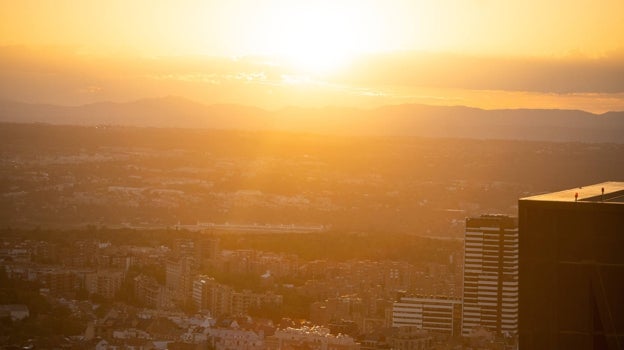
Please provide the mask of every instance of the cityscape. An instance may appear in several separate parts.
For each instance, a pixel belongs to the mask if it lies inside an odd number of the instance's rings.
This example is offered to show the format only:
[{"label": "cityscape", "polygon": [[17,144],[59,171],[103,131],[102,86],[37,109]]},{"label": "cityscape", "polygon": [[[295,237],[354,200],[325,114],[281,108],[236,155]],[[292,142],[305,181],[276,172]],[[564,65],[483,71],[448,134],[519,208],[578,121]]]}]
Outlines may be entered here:
[{"label": "cityscape", "polygon": [[624,350],[624,0],[461,0],[208,0],[0,0],[0,350]]},{"label": "cityscape", "polygon": [[[175,232],[97,229],[69,232],[4,231],[2,249],[4,297],[22,299],[28,304],[5,304],[0,311],[6,314],[4,338],[14,340],[33,335],[22,333],[35,330],[41,338],[22,340],[28,346],[108,349],[112,347],[159,348],[270,349],[310,347],[324,349],[515,349],[519,343],[539,348],[588,348],[618,348],[622,311],[622,264],[620,255],[624,183],[612,182],[520,199],[520,227],[531,227],[532,236],[519,230],[517,218],[504,215],[485,215],[466,219],[463,255],[456,245],[437,247],[447,261],[412,264],[400,261],[351,260],[342,262],[327,260],[305,260],[297,255],[246,249],[222,249],[220,234],[186,231],[180,239]],[[580,250],[567,239],[579,239],[590,233],[596,244],[590,251]],[[136,235],[130,240],[144,244],[120,244],[126,235]],[[573,273],[576,278],[548,276]],[[370,237],[348,237],[372,242]],[[544,273],[534,273],[537,263]],[[248,236],[239,232],[239,242]],[[79,335],[59,337],[76,331]],[[37,315],[38,321],[26,321]],[[252,236],[268,234],[252,232]]]},{"label": "cityscape", "polygon": [[[455,157],[444,160],[435,151],[469,160],[471,148],[481,149],[480,158],[496,152],[491,145],[505,145],[505,152],[533,150],[524,159],[538,163],[565,155],[573,147],[576,158],[591,159],[577,169],[610,165],[613,177],[622,172],[617,163],[624,149],[616,144],[577,145],[527,141],[398,140],[366,157],[379,167],[390,153],[415,145],[427,151],[428,173],[423,175],[418,166],[410,182],[390,181],[407,170],[384,171],[358,179],[353,162],[329,163],[341,153],[309,148],[315,138],[297,142],[288,133],[280,136],[298,149],[287,152],[271,147],[251,157],[239,143],[243,136],[252,144],[265,135],[247,135],[236,132],[198,133],[200,141],[208,134],[213,139],[200,154],[184,130],[165,130],[172,138],[172,153],[154,150],[154,142],[164,131],[143,129],[4,125],[5,138],[2,246],[0,252],[3,293],[3,344],[35,348],[144,348],[283,349],[287,348],[352,349],[518,349],[522,343],[534,348],[573,348],[580,340],[566,340],[562,334],[573,334],[595,348],[617,343],[622,292],[617,250],[620,245],[622,182],[607,182],[549,194],[529,195],[540,191],[539,182],[531,184],[526,176],[502,171],[496,184],[488,182],[489,172],[482,173],[483,162],[460,165],[464,179],[440,175],[458,163]],[[522,325],[522,293],[539,305],[561,300],[563,308],[591,320],[563,326],[544,321],[547,315],[528,307],[525,312],[538,318]],[[549,286],[550,297],[540,286],[557,281],[560,267],[547,269],[539,255],[548,243],[547,257],[566,256],[549,264],[595,269],[565,287]],[[281,183],[309,181],[303,194],[291,186],[288,191],[262,179],[286,164],[292,173]],[[587,234],[600,238],[588,254],[577,256],[580,240]],[[418,201],[397,202],[398,193],[409,197],[407,187],[417,186]],[[247,173],[246,187],[232,192],[232,178]],[[580,287],[590,293],[568,300],[561,295]],[[121,135],[141,134],[144,140],[118,144]],[[579,171],[573,181],[592,181],[588,171]],[[335,145],[350,145],[352,138],[334,138]],[[379,139],[358,140],[362,149]],[[363,218],[359,220],[334,220],[337,215]],[[35,137],[40,132],[64,137]],[[399,211],[384,216],[383,207]],[[536,233],[522,234],[523,225]],[[311,178],[326,181],[312,186]],[[585,312],[578,309],[590,298]],[[440,198],[427,187],[445,194]],[[321,174],[332,168],[333,177]],[[535,285],[523,293],[522,285]],[[588,323],[600,328],[582,328]],[[71,147],[81,141],[83,148]]]}]

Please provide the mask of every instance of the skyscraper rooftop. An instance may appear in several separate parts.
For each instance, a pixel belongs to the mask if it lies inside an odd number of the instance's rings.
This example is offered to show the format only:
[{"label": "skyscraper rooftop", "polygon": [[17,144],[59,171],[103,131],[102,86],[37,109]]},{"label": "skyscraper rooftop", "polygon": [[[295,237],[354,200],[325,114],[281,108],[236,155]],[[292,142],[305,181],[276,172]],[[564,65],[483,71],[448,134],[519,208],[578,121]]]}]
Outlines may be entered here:
[{"label": "skyscraper rooftop", "polygon": [[550,201],[563,202],[594,202],[617,203],[624,203],[624,182],[604,182],[602,183],[576,188],[555,192],[528,197],[519,199],[522,200]]}]

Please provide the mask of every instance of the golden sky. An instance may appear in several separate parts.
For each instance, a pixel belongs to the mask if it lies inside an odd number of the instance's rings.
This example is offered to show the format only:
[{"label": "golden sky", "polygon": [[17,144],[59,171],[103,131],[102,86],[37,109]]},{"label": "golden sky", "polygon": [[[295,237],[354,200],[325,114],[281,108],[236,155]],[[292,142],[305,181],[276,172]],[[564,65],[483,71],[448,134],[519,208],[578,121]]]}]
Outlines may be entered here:
[{"label": "golden sky", "polygon": [[[138,91],[148,95],[177,94],[211,103],[196,89],[219,82],[240,80],[228,98],[215,102],[258,103],[244,98],[242,81],[253,85],[265,95],[287,97],[276,92],[285,85],[307,85],[298,99],[291,95],[288,101],[332,104],[347,99],[326,97],[354,94],[353,104],[360,104],[364,95],[368,104],[414,102],[449,101],[481,107],[566,107],[598,111],[624,107],[622,84],[614,80],[624,66],[624,0],[525,0],[521,1],[469,0],[321,0],[313,1],[279,0],[246,1],[156,0],[0,0],[0,46],[5,48],[1,53],[0,77],[10,78],[23,86],[24,94],[13,93],[14,87],[0,86],[0,97],[63,103],[79,103],[105,99],[129,99],[138,97],[110,85],[117,79],[131,79]],[[181,57],[209,57],[264,57],[265,61],[245,66],[243,71],[231,72],[232,62],[192,62],[180,63]],[[52,65],[53,60],[66,95],[56,90],[45,77],[33,78],[31,63],[46,71]],[[168,81],[162,91],[148,85],[152,80]],[[33,80],[41,83],[43,90],[27,94]],[[148,64],[158,66],[152,70],[144,68],[146,59],[162,61]],[[272,66],[288,63],[284,71],[276,72]],[[89,98],[76,93],[79,89],[92,92]],[[290,102],[274,102],[264,107],[278,107]],[[488,95],[501,97],[487,103]]]},{"label": "golden sky", "polygon": [[9,1],[3,0],[0,13],[0,45],[76,45],[97,51],[130,49],[149,54],[185,54],[236,55],[279,53],[305,48],[323,50],[341,47],[345,50],[373,52],[405,50],[500,54],[558,55],[576,51],[590,55],[600,55],[622,47],[624,36],[624,2],[620,0],[516,0],[506,1],[484,0],[445,0],[429,1],[407,0],[323,0],[313,1],[279,0],[246,1],[242,0],[213,1],[197,0],[31,0]]}]

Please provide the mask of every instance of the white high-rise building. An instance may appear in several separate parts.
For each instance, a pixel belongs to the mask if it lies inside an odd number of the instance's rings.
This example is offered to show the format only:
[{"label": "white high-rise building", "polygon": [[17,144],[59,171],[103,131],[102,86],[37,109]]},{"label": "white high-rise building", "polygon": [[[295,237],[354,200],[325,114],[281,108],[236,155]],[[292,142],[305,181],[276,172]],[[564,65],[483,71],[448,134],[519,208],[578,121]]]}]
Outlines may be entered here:
[{"label": "white high-rise building", "polygon": [[482,327],[500,334],[504,333],[513,334],[517,333],[518,327],[518,231],[517,218],[501,215],[484,215],[476,218],[470,218],[466,219],[464,268],[463,281],[462,335],[469,335],[475,328]]}]

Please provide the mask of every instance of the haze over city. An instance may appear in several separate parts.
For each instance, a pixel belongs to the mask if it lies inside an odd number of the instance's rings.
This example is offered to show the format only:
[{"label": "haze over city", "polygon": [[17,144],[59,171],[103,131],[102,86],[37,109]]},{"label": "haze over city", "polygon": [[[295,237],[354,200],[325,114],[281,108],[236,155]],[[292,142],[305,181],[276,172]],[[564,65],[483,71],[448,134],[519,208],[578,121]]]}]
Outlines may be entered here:
[{"label": "haze over city", "polygon": [[624,2],[620,0],[581,1],[401,0],[228,0],[89,0],[0,0],[0,346],[7,349],[416,350],[622,349],[624,342],[624,235]]}]

